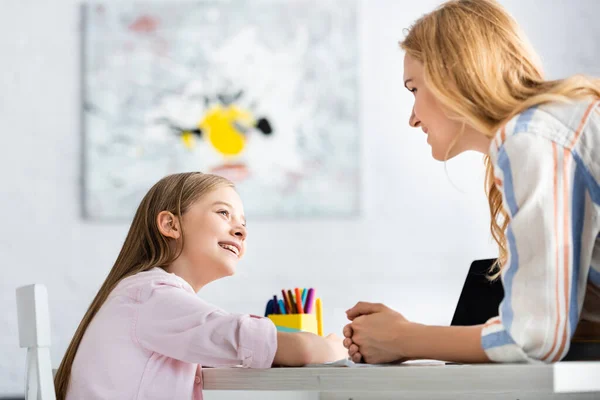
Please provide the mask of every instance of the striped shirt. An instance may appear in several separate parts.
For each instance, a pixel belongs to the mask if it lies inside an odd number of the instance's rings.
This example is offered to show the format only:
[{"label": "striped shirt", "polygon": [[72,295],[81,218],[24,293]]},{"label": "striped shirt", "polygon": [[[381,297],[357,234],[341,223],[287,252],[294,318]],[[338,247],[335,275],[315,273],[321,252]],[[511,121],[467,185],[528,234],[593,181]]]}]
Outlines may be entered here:
[{"label": "striped shirt", "polygon": [[499,316],[491,319],[483,326],[481,344],[490,360],[498,362],[555,362],[564,358],[568,351],[575,331],[580,321],[600,322],[600,101],[577,101],[572,103],[552,103],[533,107],[512,118],[498,133],[492,142],[489,154],[495,170],[496,185],[502,193],[504,205],[510,219],[507,231],[508,258],[501,275],[505,296],[499,307]]}]

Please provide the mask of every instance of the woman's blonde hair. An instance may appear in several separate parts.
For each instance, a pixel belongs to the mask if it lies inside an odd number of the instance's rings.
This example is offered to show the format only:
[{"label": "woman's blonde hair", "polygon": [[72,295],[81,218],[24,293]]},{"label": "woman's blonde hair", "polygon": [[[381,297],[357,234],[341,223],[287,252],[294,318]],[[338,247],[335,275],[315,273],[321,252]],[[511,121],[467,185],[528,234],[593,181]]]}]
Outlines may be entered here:
[{"label": "woman's blonde hair", "polygon": [[[588,97],[600,98],[600,81],[581,75],[576,75],[565,79],[549,81],[544,80],[542,68],[539,59],[514,19],[495,0],[452,0],[444,3],[415,22],[400,45],[407,55],[423,64],[425,83],[442,105],[461,122],[492,138],[501,127],[513,117],[532,106],[557,101],[565,102]],[[491,233],[499,248],[499,256],[490,273],[492,279],[497,278],[506,262],[508,253],[506,234],[509,217],[503,206],[502,195],[495,183],[493,166],[486,154],[485,159],[486,173],[485,184],[491,216]]]},{"label": "woman's blonde hair", "polygon": [[177,218],[183,216],[190,207],[194,203],[205,195],[220,187],[233,187],[232,183],[223,177],[197,172],[189,172],[170,175],[163,178],[152,187],[142,200],[136,212],[121,250],[113,266],[87,311],[75,333],[71,342],[67,349],[54,379],[57,400],[63,400],[66,396],[71,374],[71,367],[81,340],[88,326],[111,292],[121,280],[140,272],[149,270],[155,267],[165,268],[171,264],[181,253],[183,247],[184,231],[181,232],[181,241],[177,246],[173,246],[172,239],[164,237],[158,229],[157,220],[158,214],[162,211],[169,211]]}]

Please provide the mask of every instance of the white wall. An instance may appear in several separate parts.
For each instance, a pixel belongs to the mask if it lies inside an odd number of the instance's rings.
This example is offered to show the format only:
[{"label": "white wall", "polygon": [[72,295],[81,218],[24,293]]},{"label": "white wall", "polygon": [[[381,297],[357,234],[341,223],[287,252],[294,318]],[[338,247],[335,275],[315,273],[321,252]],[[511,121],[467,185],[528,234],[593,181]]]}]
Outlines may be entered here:
[{"label": "white wall", "polygon": [[[483,190],[483,171],[480,154],[468,154],[447,164],[448,177],[442,164],[431,159],[424,135],[407,127],[412,98],[402,87],[402,55],[396,44],[412,21],[440,2],[435,0],[362,0],[361,7],[363,160],[363,216],[357,220],[252,221],[249,252],[237,276],[211,284],[199,295],[231,311],[262,313],[267,298],[283,287],[302,286],[317,288],[324,301],[325,330],[340,333],[345,322],[344,311],[359,300],[383,302],[404,313],[410,319],[439,324],[448,324],[470,260],[496,255],[488,230],[489,218]],[[76,0],[53,1],[5,0],[0,4],[0,185],[0,249],[2,276],[0,283],[0,395],[23,392],[25,352],[18,347],[14,289],[35,281],[48,285],[53,336],[52,359],[57,365],[82,315],[113,262],[128,228],[126,224],[93,223],[81,220],[80,187],[80,126],[79,11]],[[600,26],[594,21],[600,10],[600,2],[590,0],[528,0],[506,0],[501,2],[517,17],[546,62],[549,76],[557,77],[576,72],[600,74]]]}]

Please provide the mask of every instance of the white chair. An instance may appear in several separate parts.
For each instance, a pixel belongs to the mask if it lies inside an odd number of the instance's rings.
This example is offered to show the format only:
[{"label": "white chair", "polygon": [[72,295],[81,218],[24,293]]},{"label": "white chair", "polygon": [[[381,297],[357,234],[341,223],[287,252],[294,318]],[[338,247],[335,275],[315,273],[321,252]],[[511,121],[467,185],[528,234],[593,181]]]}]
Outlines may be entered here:
[{"label": "white chair", "polygon": [[56,400],[50,356],[50,321],[47,291],[46,286],[39,284],[34,284],[16,288],[19,340],[20,348],[27,348],[25,400]]}]

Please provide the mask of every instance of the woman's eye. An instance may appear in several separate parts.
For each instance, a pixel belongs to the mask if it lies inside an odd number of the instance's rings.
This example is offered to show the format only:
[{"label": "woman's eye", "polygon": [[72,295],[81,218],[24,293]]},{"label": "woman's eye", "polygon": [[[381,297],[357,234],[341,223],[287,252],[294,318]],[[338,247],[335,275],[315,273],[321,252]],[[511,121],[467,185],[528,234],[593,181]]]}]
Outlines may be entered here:
[{"label": "woman's eye", "polygon": [[416,94],[417,90],[416,88],[412,88],[414,89],[409,89],[409,90],[411,93]]},{"label": "woman's eye", "polygon": [[226,210],[220,210],[222,211],[218,211],[218,213],[227,217],[229,214],[230,213]]}]

